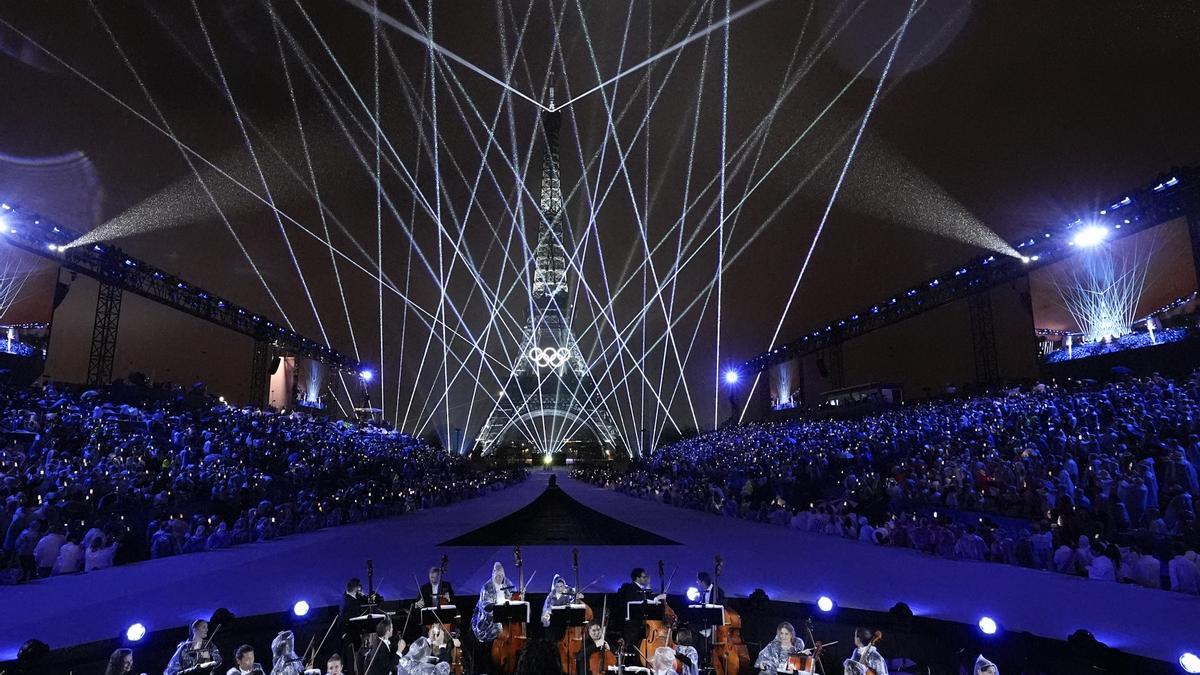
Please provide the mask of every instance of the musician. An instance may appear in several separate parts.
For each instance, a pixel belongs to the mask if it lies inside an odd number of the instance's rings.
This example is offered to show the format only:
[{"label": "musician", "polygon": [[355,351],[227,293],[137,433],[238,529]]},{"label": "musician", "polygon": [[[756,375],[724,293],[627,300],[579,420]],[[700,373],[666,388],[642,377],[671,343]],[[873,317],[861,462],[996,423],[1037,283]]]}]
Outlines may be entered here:
[{"label": "musician", "polygon": [[[362,592],[362,583],[356,576],[348,580],[339,611],[339,620],[343,653],[350,656],[352,665],[356,665],[355,658],[362,648],[362,636],[356,627],[349,623],[349,619],[364,615],[369,607],[368,601],[369,597]],[[375,603],[382,602],[383,598],[377,592],[371,595]]]},{"label": "musician", "polygon": [[565,607],[583,599],[584,595],[567,586],[566,582],[561,576],[556,574],[553,579],[550,591],[545,598],[541,619],[543,627],[549,629],[551,638],[557,642],[562,638],[562,626],[557,630],[551,629],[551,612],[553,607]]},{"label": "musician", "polygon": [[429,582],[419,586],[420,597],[416,603],[416,608],[435,607],[444,604],[441,599],[442,595],[450,598],[449,604],[453,604],[453,589],[450,582],[442,580],[442,573],[440,567],[434,566],[429,571]]},{"label": "musician", "polygon": [[133,653],[131,649],[125,648],[121,648],[116,650],[111,654],[105,671],[105,675],[124,675],[131,672],[133,663]]},{"label": "musician", "polygon": [[221,664],[222,660],[218,649],[207,640],[209,625],[208,621],[201,619],[196,619],[191,625],[189,638],[179,643],[170,661],[164,670],[164,675],[178,675],[185,672],[194,673],[202,669],[197,668],[200,664],[211,663],[204,672],[211,672]]},{"label": "musician", "polygon": [[420,637],[410,645],[407,653],[400,660],[401,671],[407,675],[450,675],[454,649],[461,647],[460,641],[447,635],[441,624],[435,623],[429,626],[427,636]]},{"label": "musician", "polygon": [[249,645],[240,645],[235,652],[235,665],[226,671],[226,675],[264,675],[261,666],[255,662],[255,657],[253,648]]},{"label": "musician", "polygon": [[980,654],[977,658],[974,667],[974,675],[999,675],[998,666]]},{"label": "musician", "polygon": [[761,650],[755,662],[755,668],[764,673],[774,673],[781,670],[788,670],[788,661],[791,656],[799,654],[805,649],[805,643],[797,636],[793,624],[785,621],[778,625],[774,639]]},{"label": "musician", "polygon": [[855,649],[852,653],[851,657],[844,662],[844,675],[888,675],[886,661],[873,644],[878,634],[870,629],[859,627],[855,631],[854,637]]},{"label": "musician", "polygon": [[588,624],[587,638],[585,638],[583,646],[577,657],[575,673],[587,673],[591,655],[600,651],[612,651],[612,649],[607,643],[604,638],[604,631],[603,626],[599,623],[594,621]]},{"label": "musician", "polygon": [[393,646],[393,626],[390,619],[384,618],[377,625],[371,645],[364,649],[360,657],[361,664],[358,671],[364,675],[394,675],[398,670],[401,655],[406,645],[403,639],[399,639]]},{"label": "musician", "polygon": [[643,639],[645,631],[644,621],[625,621],[629,601],[634,602],[644,601],[658,603],[666,600],[666,593],[661,593],[656,595],[650,587],[650,577],[644,568],[639,567],[632,570],[630,574],[631,581],[624,584],[617,590],[617,599],[618,609],[614,616],[616,628],[621,634],[628,649],[633,649]]},{"label": "musician", "polygon": [[471,627],[477,640],[480,644],[493,642],[501,631],[502,625],[492,620],[492,610],[494,606],[509,601],[513,588],[511,583],[506,577],[504,567],[500,562],[496,562],[493,567],[492,576],[481,588],[478,600],[472,616]]},{"label": "musician", "polygon": [[651,662],[650,669],[653,675],[675,675],[675,670],[676,652],[672,649],[668,647],[659,647],[655,651],[651,658]]},{"label": "musician", "polygon": [[698,651],[693,645],[693,640],[692,631],[686,628],[681,628],[675,632],[675,651],[676,659],[683,665],[681,675],[698,675],[700,662]]},{"label": "musician", "polygon": [[712,604],[719,605],[723,605],[725,601],[725,594],[724,590],[714,585],[713,579],[710,573],[705,571],[700,571],[697,575],[696,579],[700,594],[699,602],[706,605]]},{"label": "musician", "polygon": [[272,668],[269,675],[304,675],[305,669],[301,659],[294,651],[294,636],[292,632],[287,630],[279,632],[272,642]]}]

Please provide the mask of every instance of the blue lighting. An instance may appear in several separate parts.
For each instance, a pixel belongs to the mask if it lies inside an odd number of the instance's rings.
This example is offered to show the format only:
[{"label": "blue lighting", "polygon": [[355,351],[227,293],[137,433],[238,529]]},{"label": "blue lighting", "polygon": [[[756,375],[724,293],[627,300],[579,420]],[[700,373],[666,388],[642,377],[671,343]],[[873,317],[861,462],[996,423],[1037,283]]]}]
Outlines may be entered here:
[{"label": "blue lighting", "polygon": [[371,370],[367,369],[363,369],[359,374],[360,378],[365,382],[369,382],[373,380],[374,374]]},{"label": "blue lighting", "polygon": [[131,642],[137,642],[143,639],[147,631],[145,627],[142,623],[135,623],[128,627],[125,633],[126,639]]},{"label": "blue lighting", "polygon": [[1200,657],[1191,652],[1184,652],[1179,658],[1179,663],[1186,673],[1200,673]]},{"label": "blue lighting", "polygon": [[689,587],[686,592],[686,597],[690,602],[695,603],[699,601],[700,597],[700,590],[696,587]]},{"label": "blue lighting", "polygon": [[735,370],[727,370],[724,375],[724,379],[727,384],[736,384],[739,380],[740,377],[738,372]]},{"label": "blue lighting", "polygon": [[1078,232],[1070,242],[1074,245],[1083,248],[1087,248],[1096,246],[1103,242],[1109,236],[1109,230],[1105,227],[1096,225],[1092,225]]},{"label": "blue lighting", "polygon": [[292,611],[295,616],[300,617],[306,616],[310,610],[310,606],[308,602],[304,600],[298,600],[293,606]]},{"label": "blue lighting", "polygon": [[1179,181],[1175,176],[1163,183],[1160,183],[1152,189],[1155,192],[1160,192],[1168,188],[1173,187],[1179,183]]},{"label": "blue lighting", "polygon": [[978,620],[978,627],[981,632],[986,635],[994,635],[998,632],[999,627],[996,621],[990,617],[984,616]]},{"label": "blue lighting", "polygon": [[918,291],[915,289],[911,289],[905,294],[909,297],[915,296],[916,295]]},{"label": "blue lighting", "polygon": [[817,606],[819,610],[825,613],[831,612],[834,608],[834,602],[829,596],[820,596],[817,601]]}]

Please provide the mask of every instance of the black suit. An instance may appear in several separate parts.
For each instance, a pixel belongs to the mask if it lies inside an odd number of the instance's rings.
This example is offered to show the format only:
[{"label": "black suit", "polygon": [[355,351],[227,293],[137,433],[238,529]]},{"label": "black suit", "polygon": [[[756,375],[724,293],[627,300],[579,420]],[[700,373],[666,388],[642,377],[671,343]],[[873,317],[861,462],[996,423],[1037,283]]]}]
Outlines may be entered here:
[{"label": "black suit", "polygon": [[617,605],[611,621],[615,631],[619,632],[625,641],[627,651],[635,651],[637,646],[644,637],[644,622],[635,620],[626,621],[625,618],[629,602],[644,601],[653,598],[658,594],[649,589],[644,589],[631,582],[627,582],[619,588],[616,595]]},{"label": "black suit", "polygon": [[373,648],[364,649],[360,657],[360,667],[359,672],[363,675],[393,675],[398,671],[399,657],[395,652],[393,646],[389,641],[377,640]]},{"label": "black suit", "polygon": [[[420,585],[419,589],[420,593],[420,598],[426,608],[432,607],[436,604],[432,596],[432,586],[429,582]],[[452,585],[450,582],[444,580],[439,583],[439,595],[450,597],[450,604],[454,604],[454,593]]]},{"label": "black suit", "polygon": [[719,587],[713,586],[707,591],[701,590],[701,594],[699,602],[703,604],[716,604],[723,605],[725,601],[725,591]]}]

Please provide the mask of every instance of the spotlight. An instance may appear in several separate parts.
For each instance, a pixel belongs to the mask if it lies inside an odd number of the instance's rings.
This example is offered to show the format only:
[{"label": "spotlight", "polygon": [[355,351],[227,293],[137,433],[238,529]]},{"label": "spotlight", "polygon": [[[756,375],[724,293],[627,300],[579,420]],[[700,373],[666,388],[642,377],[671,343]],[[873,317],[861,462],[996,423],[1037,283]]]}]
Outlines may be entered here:
[{"label": "spotlight", "polygon": [[996,621],[992,617],[984,616],[979,619],[977,624],[980,631],[986,635],[995,635],[999,631],[999,627]]},{"label": "spotlight", "polygon": [[543,457],[543,464],[547,466],[551,465],[553,461],[553,457],[551,453],[546,453]]},{"label": "spotlight", "polygon": [[1100,244],[1108,237],[1109,231],[1107,227],[1094,225],[1085,228],[1077,233],[1070,242],[1074,245],[1083,248],[1089,248]]},{"label": "spotlight", "polygon": [[727,384],[736,384],[739,380],[739,373],[735,370],[727,370],[724,375],[724,379]]},{"label": "spotlight", "polygon": [[688,588],[686,592],[686,596],[689,601],[694,603],[699,601],[700,597],[700,592],[698,588],[693,586]]},{"label": "spotlight", "polygon": [[820,596],[817,601],[817,606],[820,611],[826,613],[832,612],[836,605],[831,598],[827,596]]},{"label": "spotlight", "polygon": [[1186,673],[1200,673],[1200,657],[1191,652],[1184,652],[1179,658],[1179,663],[1180,665]]},{"label": "spotlight", "polygon": [[125,637],[128,642],[137,642],[143,639],[147,631],[145,627],[142,623],[134,623],[125,630]]},{"label": "spotlight", "polygon": [[367,369],[363,369],[359,374],[360,378],[365,382],[369,382],[373,380],[374,374],[371,370]]},{"label": "spotlight", "polygon": [[308,602],[304,600],[298,600],[293,606],[292,611],[294,616],[299,617],[304,617],[309,613],[310,607]]},{"label": "spotlight", "polygon": [[48,251],[49,250],[53,252],[53,251],[57,251],[59,247],[56,245],[52,243],[49,244],[47,244]]}]

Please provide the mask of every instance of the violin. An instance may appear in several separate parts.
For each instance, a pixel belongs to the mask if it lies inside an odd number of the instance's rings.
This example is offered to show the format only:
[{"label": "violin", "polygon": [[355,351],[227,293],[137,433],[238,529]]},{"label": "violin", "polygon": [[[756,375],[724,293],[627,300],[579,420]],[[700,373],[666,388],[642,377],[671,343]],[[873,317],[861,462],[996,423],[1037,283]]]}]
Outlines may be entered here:
[{"label": "violin", "polygon": [[[717,675],[737,675],[745,665],[752,663],[748,649],[741,636],[741,616],[733,609],[725,607],[724,611],[725,621],[724,625],[715,627],[712,632],[712,662]],[[714,561],[714,571],[713,586],[715,599],[719,580],[723,567],[723,558],[717,554]]]},{"label": "violin", "polygon": [[[671,637],[672,632],[678,620],[677,616],[665,600],[663,602],[664,608],[662,620],[645,620],[645,635],[638,649],[648,663],[658,648],[663,647],[674,649],[675,645]],[[665,568],[663,560],[658,560],[658,574],[660,582],[660,594],[665,594]]]},{"label": "violin", "polygon": [[[492,642],[491,655],[493,664],[503,673],[511,673],[515,671],[519,656],[525,645],[527,637],[527,627],[523,621],[511,621],[503,623],[499,636]],[[520,546],[514,546],[514,563],[518,571],[519,581],[517,589],[510,597],[509,601],[522,601],[524,591],[523,564]]]},{"label": "violin", "polygon": [[[585,604],[585,624],[581,626],[572,626],[567,628],[558,644],[558,649],[561,665],[564,673],[570,673],[587,637],[587,624],[593,620],[594,614],[590,607]],[[579,594],[579,552],[576,547],[572,552],[572,565],[575,578],[575,586],[570,593],[572,605]]]}]

